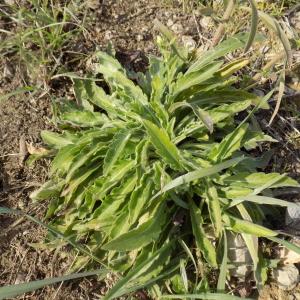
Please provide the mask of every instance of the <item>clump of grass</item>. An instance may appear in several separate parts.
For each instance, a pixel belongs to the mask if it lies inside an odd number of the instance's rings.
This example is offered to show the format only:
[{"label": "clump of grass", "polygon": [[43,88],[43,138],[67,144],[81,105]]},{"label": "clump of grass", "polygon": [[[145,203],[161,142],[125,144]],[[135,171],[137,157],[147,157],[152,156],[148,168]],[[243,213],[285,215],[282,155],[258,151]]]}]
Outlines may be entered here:
[{"label": "clump of grass", "polygon": [[[47,82],[56,71],[61,67],[63,56],[65,51],[74,41],[78,35],[84,31],[84,17],[79,20],[76,16],[76,9],[70,0],[64,3],[58,1],[38,0],[28,0],[19,5],[17,0],[13,5],[3,5],[0,10],[0,16],[7,20],[6,24],[10,27],[1,31],[3,38],[0,44],[0,53],[9,60],[19,67],[23,74],[23,79],[25,82],[30,81],[33,83],[37,83],[42,80]],[[83,56],[77,53],[80,58]]]},{"label": "clump of grass", "polygon": [[[187,294],[207,293],[227,290],[225,285],[228,268],[226,238],[227,231],[241,234],[250,252],[257,281],[261,286],[266,277],[260,276],[260,251],[253,237],[263,237],[280,242],[299,252],[297,247],[277,238],[277,232],[263,226],[266,215],[272,215],[275,206],[288,206],[292,203],[272,197],[272,189],[287,186],[298,186],[297,182],[284,174],[274,173],[265,174],[261,171],[268,162],[268,154],[254,158],[249,152],[262,142],[274,140],[256,128],[251,122],[251,117],[258,109],[267,108],[272,92],[261,98],[245,90],[235,87],[241,78],[233,75],[249,62],[243,58],[224,64],[223,56],[229,52],[245,46],[249,37],[245,35],[234,36],[195,59],[186,49],[179,45],[171,32],[161,24],[157,23],[162,34],[157,41],[162,57],[149,57],[150,66],[146,74],[130,72],[130,76],[115,58],[103,52],[96,52],[93,77],[101,75],[106,83],[102,88],[90,79],[74,79],[74,88],[77,104],[69,101],[60,100],[55,103],[56,121],[63,133],[43,131],[42,138],[54,155],[49,180],[30,196],[36,202],[51,198],[46,218],[50,219],[51,227],[60,232],[70,241],[78,243],[85,243],[91,254],[80,255],[73,269],[91,268],[99,261],[120,278],[103,299],[112,299],[145,287],[152,297],[161,298],[168,292],[180,295],[170,297],[184,298],[195,297]],[[213,270],[220,273],[218,284],[209,282],[208,275]],[[49,246],[58,242],[57,235],[49,236]],[[247,116],[243,119],[236,118],[236,114],[242,112]],[[218,295],[207,294],[212,299]]]}]

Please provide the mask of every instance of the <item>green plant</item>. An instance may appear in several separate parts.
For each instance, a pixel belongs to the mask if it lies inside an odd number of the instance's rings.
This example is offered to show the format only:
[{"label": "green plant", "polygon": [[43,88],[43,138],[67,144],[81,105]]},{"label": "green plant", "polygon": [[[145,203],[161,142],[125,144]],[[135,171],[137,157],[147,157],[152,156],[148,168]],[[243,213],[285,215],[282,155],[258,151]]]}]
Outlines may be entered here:
[{"label": "green plant", "polygon": [[[80,255],[74,268],[80,269],[92,267],[96,263],[93,259],[101,260],[111,271],[121,277],[103,299],[111,299],[146,287],[153,297],[161,298],[166,291],[177,293],[199,293],[217,289],[208,278],[209,271],[221,269],[217,290],[224,291],[227,270],[226,231],[241,233],[253,259],[253,269],[258,271],[259,251],[251,236],[265,237],[273,240],[278,233],[263,226],[266,214],[272,214],[275,205],[286,206],[294,204],[272,197],[272,189],[285,186],[298,186],[297,182],[284,174],[273,173],[267,174],[257,170],[266,166],[270,157],[267,153],[261,157],[255,157],[248,152],[261,142],[274,140],[256,128],[251,122],[251,116],[260,108],[267,108],[272,92],[262,98],[233,86],[240,80],[233,74],[247,64],[247,60],[237,60],[224,64],[222,57],[229,52],[245,46],[248,35],[239,35],[230,38],[196,59],[180,46],[171,32],[161,24],[157,23],[162,35],[157,41],[163,58],[149,57],[149,70],[145,73],[128,73],[115,58],[103,52],[95,53],[94,75],[102,74],[107,86],[100,87],[92,79],[74,79],[74,87],[77,103],[61,100],[56,102],[54,108],[57,123],[64,132],[58,133],[44,131],[40,134],[54,156],[50,173],[50,180],[30,196],[36,201],[51,199],[47,215],[51,220],[50,225],[76,243],[85,243],[92,255]],[[220,294],[201,294],[204,299],[220,299]],[[58,244],[57,236],[49,234],[49,246]],[[279,239],[274,239],[300,252],[297,247]],[[240,111],[248,115],[243,119],[235,117]],[[196,295],[186,295],[188,299]]]},{"label": "green plant", "polygon": [[[78,35],[84,31],[83,22],[79,20],[75,15],[76,8],[71,1],[67,1],[64,5],[60,3],[54,3],[54,1],[42,0],[29,0],[20,5],[17,1],[11,5],[4,5],[0,10],[0,16],[8,19],[11,30],[1,30],[2,34],[7,36],[0,42],[0,53],[9,59],[19,64],[20,68],[25,73],[24,80],[28,75],[34,83],[37,79],[49,80],[52,76],[62,64],[61,62],[63,50],[68,47]],[[82,58],[82,54],[76,53],[78,57]],[[51,71],[46,69],[51,65]]]}]

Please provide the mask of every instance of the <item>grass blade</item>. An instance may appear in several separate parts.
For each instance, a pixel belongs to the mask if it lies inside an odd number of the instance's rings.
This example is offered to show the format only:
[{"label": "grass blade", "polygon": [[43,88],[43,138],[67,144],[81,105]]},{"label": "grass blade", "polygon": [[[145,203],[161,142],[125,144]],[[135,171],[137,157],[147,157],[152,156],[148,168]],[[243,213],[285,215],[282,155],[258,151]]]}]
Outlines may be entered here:
[{"label": "grass blade", "polygon": [[13,91],[4,95],[0,96],[0,102],[3,101],[7,100],[8,99],[13,96],[21,94],[28,92],[34,91],[34,88],[29,86],[25,86],[27,87],[20,88]]},{"label": "grass blade", "polygon": [[221,265],[220,266],[220,271],[217,286],[217,290],[218,292],[222,292],[226,290],[225,289],[227,270],[228,255],[227,238],[226,233],[227,232],[223,231],[223,238],[224,244],[223,242],[224,251]]},{"label": "grass blade", "polygon": [[297,253],[298,254],[300,254],[300,247],[288,241],[281,239],[277,237],[271,236],[266,237],[270,240],[271,240],[279,244],[281,244],[287,248],[288,249]]},{"label": "grass blade", "polygon": [[132,280],[138,277],[141,272],[146,271],[150,266],[154,264],[159,260],[160,256],[164,254],[164,252],[169,250],[173,243],[168,243],[155,252],[154,254],[140,264],[134,268],[132,268],[130,272],[123,278],[118,281],[108,292],[102,299],[103,300],[108,300],[113,299],[116,297],[120,297],[124,293],[120,293],[122,289],[124,292],[124,287]]},{"label": "grass blade", "polygon": [[252,12],[251,15],[251,27],[249,36],[245,47],[244,52],[248,51],[254,41],[257,30],[258,24],[258,11],[257,9],[255,0],[249,0],[251,7]]},{"label": "grass blade", "polygon": [[264,204],[271,205],[276,205],[284,207],[297,207],[299,206],[295,203],[282,200],[275,198],[264,196],[252,195],[248,195],[242,197],[233,199],[229,207],[233,207],[245,201],[247,201],[259,204],[266,205]]},{"label": "grass blade", "polygon": [[272,123],[279,110],[282,98],[284,93],[285,87],[285,67],[281,72],[279,78],[279,84],[277,100],[275,108],[268,125],[270,126]]},{"label": "grass blade", "polygon": [[190,172],[176,178],[167,184],[155,195],[154,195],[153,199],[158,197],[166,192],[171,190],[181,185],[183,185],[191,182],[195,180],[200,179],[204,177],[210,176],[230,167],[237,164],[242,161],[245,157],[237,157],[215,165],[211,167]]},{"label": "grass blade", "polygon": [[200,209],[196,206],[192,200],[189,203],[190,209],[190,213],[192,225],[193,232],[198,249],[202,252],[205,259],[211,266],[216,267],[217,267],[216,254],[215,250],[213,246],[207,237],[202,227],[202,222],[201,213]]},{"label": "grass blade", "polygon": [[[181,299],[188,298],[193,299],[212,300],[239,300],[242,298],[238,297],[221,293],[199,293],[197,294],[191,294],[171,295],[162,295],[161,299]],[[250,298],[243,298],[243,299],[248,300],[246,299],[250,300]]]},{"label": "grass blade", "polygon": [[101,275],[102,278],[107,275],[108,271],[106,270],[101,269],[93,271],[72,274],[59,277],[43,279],[44,280],[40,280],[14,285],[7,286],[3,287],[0,287],[0,299],[12,298],[23,294],[29,292],[39,289],[47,285],[55,284],[56,283],[79,278],[96,275]]}]

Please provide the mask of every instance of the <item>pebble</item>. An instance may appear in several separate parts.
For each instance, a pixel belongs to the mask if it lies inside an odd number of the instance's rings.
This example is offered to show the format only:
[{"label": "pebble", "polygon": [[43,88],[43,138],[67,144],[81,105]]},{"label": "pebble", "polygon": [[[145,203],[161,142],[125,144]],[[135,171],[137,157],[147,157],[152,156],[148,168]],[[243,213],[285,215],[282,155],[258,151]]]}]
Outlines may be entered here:
[{"label": "pebble", "polygon": [[93,10],[97,9],[100,5],[99,1],[97,0],[90,0],[86,1],[86,3],[87,7],[93,9]]},{"label": "pebble", "polygon": [[113,35],[111,31],[109,30],[105,32],[104,39],[107,40],[111,40],[113,37]]},{"label": "pebble", "polygon": [[292,289],[298,284],[299,280],[299,272],[297,268],[297,267],[292,264],[290,265],[284,266],[280,268],[276,269],[273,270],[273,277],[276,282],[277,282],[279,288],[280,288],[284,290],[290,290]]},{"label": "pebble", "polygon": [[23,283],[25,282],[25,278],[24,274],[18,274],[17,276],[14,284],[18,284]]},{"label": "pebble", "polygon": [[192,51],[196,49],[197,45],[196,41],[190,36],[182,36],[182,40],[183,44],[188,50],[188,51]]},{"label": "pebble", "polygon": [[138,34],[136,37],[137,42],[138,41],[142,41],[144,38],[145,37],[141,34]]},{"label": "pebble", "polygon": [[212,18],[208,16],[205,16],[201,18],[199,22],[202,28],[207,29],[213,26],[213,22]]},{"label": "pebble", "polygon": [[174,23],[174,21],[172,19],[168,19],[167,24],[168,27],[171,27]]},{"label": "pebble", "polygon": [[183,27],[180,23],[176,23],[171,26],[171,30],[176,34],[182,34],[183,32]]},{"label": "pebble", "polygon": [[295,230],[299,230],[300,232],[300,203],[297,203],[297,207],[295,206],[291,206],[286,209],[285,221],[285,225]]},{"label": "pebble", "polygon": [[5,0],[5,2],[4,0],[5,4],[10,5],[11,6],[15,4],[15,0]]}]

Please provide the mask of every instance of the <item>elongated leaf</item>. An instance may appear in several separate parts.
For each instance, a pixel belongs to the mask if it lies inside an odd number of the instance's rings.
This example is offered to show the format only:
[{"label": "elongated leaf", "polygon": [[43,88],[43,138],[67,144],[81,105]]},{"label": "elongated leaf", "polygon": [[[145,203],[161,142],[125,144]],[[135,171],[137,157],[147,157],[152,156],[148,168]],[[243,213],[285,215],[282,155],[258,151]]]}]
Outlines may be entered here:
[{"label": "elongated leaf", "polygon": [[299,185],[296,181],[283,174],[275,173],[271,173],[267,174],[260,172],[254,173],[250,173],[242,172],[237,175],[230,176],[224,179],[224,183],[229,184],[233,186],[239,186],[258,189],[260,188],[260,192],[263,185],[265,189],[266,188],[276,188],[280,187],[293,186],[298,187]]},{"label": "elongated leaf", "polygon": [[199,120],[202,121],[205,126],[209,131],[211,134],[213,131],[213,121],[209,113],[197,106],[189,103],[187,102],[176,102],[170,107],[169,111],[172,112],[179,107],[185,106],[190,107]]},{"label": "elongated leaf", "polygon": [[287,36],[276,19],[272,17],[268,14],[261,11],[258,11],[259,16],[260,18],[265,24],[267,26],[273,30],[281,41],[285,50],[287,59],[289,62],[291,59],[291,46],[289,42],[289,40]]},{"label": "elongated leaf", "polygon": [[239,48],[244,47],[248,36],[247,34],[239,34],[225,40],[217,46],[210,50],[206,52],[195,61],[190,67],[187,72],[188,73],[194,72],[201,69],[205,66],[212,61],[221,57],[227,54],[228,53],[238,49]]},{"label": "elongated leaf", "polygon": [[[232,89],[226,89],[219,91],[218,90],[205,92],[205,91],[197,93],[194,93],[188,100],[189,103],[195,105],[199,105],[199,106],[213,103],[218,104],[229,103],[233,103],[239,101],[243,101],[250,100],[253,105],[257,105],[261,102],[261,98],[245,91],[241,91],[237,90],[230,88]],[[265,101],[261,107],[262,108],[269,108],[269,105]]]},{"label": "elongated leaf", "polygon": [[155,239],[156,239],[161,231],[161,228],[166,219],[164,212],[165,212],[162,206],[160,206],[154,216],[150,217],[150,219],[144,223],[140,225],[135,229],[121,235],[110,241],[106,244],[102,246],[102,249],[107,250],[128,251],[140,248],[150,243]]},{"label": "elongated leaf", "polygon": [[252,12],[251,13],[251,27],[249,36],[247,42],[245,46],[244,52],[248,51],[254,41],[257,30],[258,24],[258,12],[255,0],[248,0],[250,3]]},{"label": "elongated leaf", "polygon": [[240,101],[229,104],[224,104],[210,110],[209,114],[215,124],[229,117],[233,116],[237,113],[246,110],[251,104],[251,100],[246,100],[244,101]]},{"label": "elongated leaf", "polygon": [[212,150],[209,155],[209,158],[217,162],[219,162],[225,159],[230,157],[236,151],[240,149],[242,145],[242,141],[248,127],[248,124],[242,124],[244,125],[240,126],[235,130],[224,138],[219,145],[216,145]]},{"label": "elongated leaf", "polygon": [[158,127],[150,121],[144,120],[143,123],[145,127],[150,138],[150,140],[153,145],[156,149],[158,153],[162,158],[165,161],[176,169],[181,169],[181,165],[180,162],[181,160],[179,152],[177,148],[172,142],[169,137],[167,133],[164,129]]},{"label": "elongated leaf", "polygon": [[295,252],[295,253],[300,254],[300,247],[286,240],[284,240],[274,236],[267,236],[268,239],[273,241],[279,244],[281,244],[287,248],[288,249]]},{"label": "elongated leaf", "polygon": [[231,228],[234,232],[243,233],[254,235],[260,237],[272,237],[277,235],[277,232],[274,231],[260,225],[234,217],[228,214],[223,214],[222,218],[226,225]]},{"label": "elongated leaf", "polygon": [[228,254],[227,238],[226,233],[227,232],[223,231],[223,242],[224,240],[223,247],[224,251],[221,265],[220,266],[220,271],[218,279],[217,287],[217,291],[220,292],[225,291],[226,278],[227,272]]},{"label": "elongated leaf", "polygon": [[190,213],[192,225],[193,232],[198,249],[201,251],[206,261],[213,267],[217,267],[216,254],[215,249],[207,237],[202,227],[202,223],[201,212],[199,208],[195,205],[193,201],[189,202],[190,209]]},{"label": "elongated leaf", "polygon": [[108,270],[102,269],[86,272],[71,274],[59,277],[43,279],[44,280],[31,281],[31,282],[8,286],[0,287],[0,299],[3,299],[12,298],[23,294],[29,292],[39,289],[47,285],[49,285],[74,279],[91,276],[97,275],[99,276],[100,274],[101,278],[103,278],[108,274]]},{"label": "elongated leaf", "polygon": [[180,243],[184,250],[192,261],[192,262],[194,266],[196,271],[195,271],[197,279],[196,277],[196,286],[198,282],[197,283],[198,275],[198,267],[193,255],[191,251],[187,245],[183,240],[179,240]]},{"label": "elongated leaf", "polygon": [[222,223],[221,218],[222,220],[221,212],[221,208],[220,206],[218,194],[216,189],[214,185],[209,182],[207,182],[207,189],[206,194],[209,211],[210,217],[215,230],[215,234],[218,239],[222,229]]},{"label": "elongated leaf", "polygon": [[237,205],[242,202],[247,201],[255,203],[265,205],[263,204],[270,205],[276,205],[286,207],[298,207],[298,205],[296,203],[287,201],[265,196],[251,195],[246,195],[241,197],[233,199],[229,207],[232,207]]},{"label": "elongated leaf", "polygon": [[103,278],[108,274],[108,270],[106,270],[100,269],[100,270],[71,274],[63,276],[51,278],[48,278],[41,280],[32,281],[27,283],[23,283],[15,285],[11,285],[2,287],[0,287],[0,299],[3,299],[15,297],[21,295],[25,293],[31,292],[41,288],[47,285],[54,284],[58,282],[61,282],[74,279],[85,277],[97,275],[99,276],[100,274],[101,278]]},{"label": "elongated leaf", "polygon": [[243,233],[241,234],[244,240],[250,254],[251,258],[253,262],[253,270],[256,270],[258,262],[259,262],[258,251],[258,238],[255,236],[249,234]]},{"label": "elongated leaf", "polygon": [[52,180],[48,180],[50,181],[45,182],[39,189],[30,194],[30,198],[36,201],[48,199],[59,196],[59,195],[64,184],[64,181],[61,181],[57,183]]},{"label": "elongated leaf", "polygon": [[179,79],[178,80],[175,87],[174,88],[174,92],[173,90],[174,95],[173,97],[175,98],[181,93],[196,85],[198,85],[207,80],[213,77],[214,73],[216,73],[219,69],[223,63],[221,62],[216,62],[210,64],[206,66],[204,70],[202,70],[191,73],[186,74]]},{"label": "elongated leaf", "polygon": [[122,153],[131,135],[131,132],[120,132],[114,136],[114,138],[108,150],[104,159],[103,170],[103,174],[106,176],[112,169],[115,163],[118,159]]},{"label": "elongated leaf", "polygon": [[81,111],[77,110],[79,111],[66,112],[61,115],[61,121],[72,124],[73,125],[83,127],[91,127],[103,125],[104,123],[108,122],[108,118],[104,115],[97,112],[85,111]]},{"label": "elongated leaf", "polygon": [[123,293],[119,292],[125,289],[124,288],[128,283],[136,278],[142,273],[144,273],[154,265],[156,265],[159,261],[161,256],[165,256],[163,255],[168,251],[169,251],[172,246],[172,243],[167,243],[149,257],[139,264],[133,268],[131,270],[126,276],[118,281],[108,292],[102,299],[103,300],[109,300],[122,296]]},{"label": "elongated leaf", "polygon": [[281,72],[278,80],[279,82],[278,94],[275,108],[273,113],[269,122],[269,126],[271,125],[273,121],[279,110],[282,98],[284,94],[285,86],[285,68],[283,68],[283,70]]},{"label": "elongated leaf", "polygon": [[0,98],[0,104],[3,100],[4,101],[8,99],[13,96],[21,94],[28,92],[34,91],[35,89],[35,87],[28,86],[24,86],[26,87],[19,88],[11,92],[4,95],[1,95]]},{"label": "elongated leaf", "polygon": [[69,135],[67,136],[63,134],[63,135],[56,133],[44,130],[45,131],[41,131],[41,135],[43,142],[52,147],[56,149],[59,149],[70,144],[73,144],[77,139],[76,137]]},{"label": "elongated leaf", "polygon": [[[162,298],[160,299],[185,299],[185,298],[189,299],[193,299],[212,300],[240,300],[241,298],[239,297],[221,293],[199,293],[197,294],[191,294],[171,295],[162,295]],[[251,300],[248,298],[242,298],[247,300]]]},{"label": "elongated leaf", "polygon": [[180,261],[180,269],[181,277],[184,287],[185,292],[188,292],[188,279],[185,267],[185,262],[182,258]]},{"label": "elongated leaf", "polygon": [[190,172],[178,177],[167,184],[163,187],[162,187],[161,191],[156,194],[153,198],[155,198],[170,190],[182,185],[187,184],[195,180],[201,179],[201,178],[205,177],[210,176],[230,167],[237,164],[242,161],[245,157],[237,157],[215,165],[211,167]]}]

